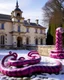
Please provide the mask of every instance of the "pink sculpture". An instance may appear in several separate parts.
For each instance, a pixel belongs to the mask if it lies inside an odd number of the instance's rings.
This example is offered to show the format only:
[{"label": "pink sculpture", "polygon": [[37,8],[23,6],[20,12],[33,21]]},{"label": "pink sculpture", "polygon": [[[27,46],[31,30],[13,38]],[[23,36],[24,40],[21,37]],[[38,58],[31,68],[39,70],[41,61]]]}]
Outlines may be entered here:
[{"label": "pink sculpture", "polygon": [[[35,73],[39,73],[43,72],[44,73],[59,73],[60,69],[61,71],[62,66],[61,62],[55,60],[54,64],[53,62],[54,65],[44,65],[44,63],[40,64],[40,62],[41,58],[37,51],[30,51],[28,54],[28,59],[27,60],[23,57],[18,58],[17,55],[18,57],[17,53],[13,53],[11,52],[3,58],[0,64],[0,72],[4,74],[5,75],[12,77],[20,77],[27,76],[31,75]],[[8,60],[8,61],[5,60],[9,59]],[[9,58],[12,57],[11,59]]]},{"label": "pink sculpture", "polygon": [[50,55],[52,58],[56,58],[63,59],[64,57],[64,52],[62,44],[62,33],[64,33],[64,29],[61,27],[60,27],[56,29],[56,39],[55,50],[52,50],[50,54]]}]

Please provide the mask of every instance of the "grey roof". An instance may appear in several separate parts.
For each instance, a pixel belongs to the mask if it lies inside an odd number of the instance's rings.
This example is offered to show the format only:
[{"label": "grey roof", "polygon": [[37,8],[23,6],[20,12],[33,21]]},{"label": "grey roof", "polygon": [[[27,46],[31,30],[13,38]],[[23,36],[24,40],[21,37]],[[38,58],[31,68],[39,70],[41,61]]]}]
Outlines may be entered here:
[{"label": "grey roof", "polygon": [[23,12],[18,8],[17,8],[13,11],[18,11]]},{"label": "grey roof", "polygon": [[25,19],[24,24],[24,26],[30,27],[29,26],[33,27],[37,27],[47,29],[39,24],[33,23],[32,22],[28,23]]},{"label": "grey roof", "polygon": [[4,14],[0,14],[0,20],[4,20],[11,21],[11,16],[9,15]]},{"label": "grey roof", "polygon": [[[38,24],[38,25],[35,23],[30,22],[30,25],[25,19],[23,25],[27,27],[37,27],[46,29],[46,28]],[[11,19],[11,15],[1,14],[0,15],[0,20],[1,20],[5,21],[3,20],[8,21],[13,21]]]},{"label": "grey roof", "polygon": [[19,9],[18,0],[16,3],[16,7],[14,11],[18,11],[22,12],[20,8]]}]

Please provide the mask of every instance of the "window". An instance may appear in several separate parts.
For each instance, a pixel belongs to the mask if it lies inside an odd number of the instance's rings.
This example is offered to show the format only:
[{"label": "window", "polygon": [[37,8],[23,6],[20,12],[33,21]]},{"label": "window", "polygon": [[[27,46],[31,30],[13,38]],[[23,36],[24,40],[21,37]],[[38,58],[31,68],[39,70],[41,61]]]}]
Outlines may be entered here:
[{"label": "window", "polygon": [[26,44],[29,44],[29,38],[27,36],[26,40]]},{"label": "window", "polygon": [[26,32],[29,32],[29,28],[26,28]]},{"label": "window", "polygon": [[38,45],[38,39],[36,37],[35,42],[35,44]]},{"label": "window", "polygon": [[41,46],[43,43],[43,39],[41,37],[40,42]]},{"label": "window", "polygon": [[17,21],[20,22],[20,20]]},{"label": "window", "polygon": [[40,34],[42,34],[42,29],[40,29]]},{"label": "window", "polygon": [[4,35],[2,35],[0,36],[1,40],[0,38],[0,44],[4,45],[4,41],[5,39]]},{"label": "window", "polygon": [[37,33],[37,29],[35,29],[35,33]]},{"label": "window", "polygon": [[4,23],[1,24],[1,29],[4,29]]},{"label": "window", "polygon": [[20,32],[20,26],[18,26],[18,32]]}]

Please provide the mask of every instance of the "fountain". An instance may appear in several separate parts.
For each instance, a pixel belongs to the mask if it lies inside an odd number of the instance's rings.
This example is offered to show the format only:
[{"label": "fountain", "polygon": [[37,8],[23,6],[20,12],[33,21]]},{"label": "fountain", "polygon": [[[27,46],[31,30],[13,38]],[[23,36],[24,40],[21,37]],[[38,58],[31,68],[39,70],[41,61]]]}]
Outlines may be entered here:
[{"label": "fountain", "polygon": [[55,50],[52,50],[50,54],[50,57],[59,59],[63,59],[64,57],[64,52],[62,42],[62,37],[63,39],[62,34],[63,32],[64,34],[64,29],[62,27],[58,27],[56,30],[56,39]]}]

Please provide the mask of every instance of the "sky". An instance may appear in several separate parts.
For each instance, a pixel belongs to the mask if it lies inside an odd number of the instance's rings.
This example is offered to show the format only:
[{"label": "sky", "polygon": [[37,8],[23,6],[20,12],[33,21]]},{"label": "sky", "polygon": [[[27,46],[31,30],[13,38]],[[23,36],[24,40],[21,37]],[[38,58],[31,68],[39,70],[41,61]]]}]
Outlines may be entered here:
[{"label": "sky", "polygon": [[[32,20],[31,21],[31,22],[35,22],[36,19],[39,19],[39,23],[42,25],[43,25],[42,21],[43,17],[43,13],[42,8],[48,0],[18,0],[19,6],[19,7],[23,12],[22,16],[27,20],[28,19]],[[17,0],[0,0],[0,13],[7,14],[9,14],[9,16],[14,9],[15,9],[16,3]]]}]

